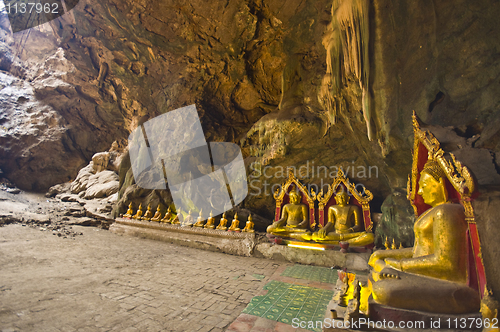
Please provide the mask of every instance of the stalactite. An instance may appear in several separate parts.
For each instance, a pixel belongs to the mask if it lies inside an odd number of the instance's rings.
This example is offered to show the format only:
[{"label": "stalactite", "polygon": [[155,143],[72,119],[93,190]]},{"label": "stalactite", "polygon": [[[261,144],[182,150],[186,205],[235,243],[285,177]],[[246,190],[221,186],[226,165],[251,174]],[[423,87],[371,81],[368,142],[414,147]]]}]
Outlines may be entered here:
[{"label": "stalactite", "polygon": [[371,119],[369,88],[369,60],[368,56],[369,26],[368,14],[369,8],[369,0],[332,0],[332,19],[323,38],[323,45],[327,52],[326,62],[327,68],[318,96],[320,102],[327,112],[328,125],[334,125],[337,112],[342,112],[340,91],[343,85],[343,80],[352,73],[358,81],[362,92],[362,104],[363,114],[367,127],[368,138],[372,141],[373,135],[370,123]]}]

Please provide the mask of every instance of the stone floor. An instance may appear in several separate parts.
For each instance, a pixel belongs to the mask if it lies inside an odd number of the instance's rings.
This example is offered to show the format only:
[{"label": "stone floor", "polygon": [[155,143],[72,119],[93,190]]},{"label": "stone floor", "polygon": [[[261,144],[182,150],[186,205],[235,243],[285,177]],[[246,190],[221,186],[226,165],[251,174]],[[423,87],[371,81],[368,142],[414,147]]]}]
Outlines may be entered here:
[{"label": "stone floor", "polygon": [[52,231],[12,224],[0,228],[0,331],[225,331],[245,331],[245,325],[248,331],[299,331],[277,320],[270,320],[243,312],[254,297],[258,299],[268,292],[264,287],[277,281],[294,285],[329,290],[333,287],[330,280],[316,270],[310,274],[309,280],[303,269],[290,269],[294,264],[249,257],[242,257],[178,246],[157,241],[117,235],[105,230],[91,227],[72,226],[76,236],[65,238],[52,235]]}]

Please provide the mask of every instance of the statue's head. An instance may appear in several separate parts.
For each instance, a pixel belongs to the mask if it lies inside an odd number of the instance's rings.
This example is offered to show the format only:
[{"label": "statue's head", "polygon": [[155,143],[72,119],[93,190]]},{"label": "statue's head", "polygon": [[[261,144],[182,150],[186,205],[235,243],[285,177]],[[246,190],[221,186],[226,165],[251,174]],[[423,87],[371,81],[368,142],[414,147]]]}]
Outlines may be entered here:
[{"label": "statue's head", "polygon": [[292,189],[289,193],[289,200],[291,204],[299,204],[302,198],[300,192],[296,189]]},{"label": "statue's head", "polygon": [[428,159],[422,170],[420,174],[418,194],[421,196],[426,204],[433,206],[446,202],[448,199],[448,195],[445,184],[445,178],[446,176],[441,166],[433,159]]},{"label": "statue's head", "polygon": [[336,193],[338,194],[335,195],[335,199],[338,205],[339,205],[343,206],[348,204],[350,199],[350,198],[346,191],[344,190],[342,190]]}]

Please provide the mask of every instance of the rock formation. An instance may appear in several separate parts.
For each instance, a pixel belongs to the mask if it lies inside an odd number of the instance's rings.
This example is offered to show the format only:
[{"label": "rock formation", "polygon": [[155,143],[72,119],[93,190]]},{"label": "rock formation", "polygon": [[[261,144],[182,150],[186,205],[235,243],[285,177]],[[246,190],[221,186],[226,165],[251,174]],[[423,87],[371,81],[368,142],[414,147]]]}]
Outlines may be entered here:
[{"label": "rock formation", "polygon": [[[473,169],[471,162],[483,168],[479,181],[485,185],[499,184],[497,154],[500,150],[498,96],[500,92],[497,42],[500,30],[496,22],[500,9],[500,4],[482,0],[472,3],[461,0],[457,2],[433,1],[402,2],[350,0],[301,1],[297,0],[246,0],[206,2],[162,1],[142,2],[123,0],[96,2],[82,0],[70,13],[39,27],[12,35],[5,14],[0,20],[0,164],[5,176],[22,189],[44,191],[55,184],[76,179],[79,171],[89,163],[95,153],[108,150],[114,141],[121,148],[125,148],[128,135],[138,124],[170,110],[195,103],[199,111],[207,141],[231,141],[241,144],[255,190],[242,206],[268,218],[272,216],[271,187],[286,178],[286,166],[351,168],[353,181],[364,185],[376,195],[375,208],[394,190],[405,188],[411,160],[411,113],[414,109],[424,122],[454,133],[450,143],[451,150]],[[134,183],[125,165],[119,175],[121,199],[148,198],[169,203],[169,194],[130,188]],[[327,184],[327,177],[317,173],[305,175],[305,183]],[[91,176],[87,168],[78,180]]]}]

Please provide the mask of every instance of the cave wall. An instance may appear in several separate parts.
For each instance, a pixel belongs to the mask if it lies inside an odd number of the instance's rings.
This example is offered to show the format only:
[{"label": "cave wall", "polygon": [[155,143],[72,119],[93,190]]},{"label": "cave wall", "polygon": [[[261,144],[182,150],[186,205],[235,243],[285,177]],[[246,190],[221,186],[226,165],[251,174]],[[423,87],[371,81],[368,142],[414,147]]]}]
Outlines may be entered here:
[{"label": "cave wall", "polygon": [[[471,3],[422,0],[413,2],[374,0],[368,6],[368,33],[370,118],[367,128],[362,102],[363,89],[354,73],[342,72],[337,98],[342,105],[333,125],[320,99],[320,87],[327,71],[328,55],[324,37],[335,27],[336,7],[350,1],[248,0],[205,2],[108,0],[101,2],[80,1],[70,14],[25,34],[9,34],[7,17],[2,17],[2,72],[5,81],[1,93],[10,94],[1,108],[0,167],[7,177],[24,189],[43,190],[53,184],[74,178],[78,170],[89,161],[93,153],[108,149],[114,141],[121,145],[137,124],[169,110],[196,103],[208,141],[231,141],[241,144],[255,188],[282,182],[287,174],[279,171],[287,166],[356,167],[350,178],[374,192],[376,210],[394,188],[404,188],[410,168],[412,139],[411,114],[414,109],[424,122],[439,126],[454,126],[453,131],[469,143],[465,146],[452,146],[453,150],[481,148],[492,157],[487,160],[495,172],[499,140],[498,83],[499,28],[495,20],[500,12],[499,4],[482,1]],[[268,194],[250,196],[244,204],[268,216],[272,214],[272,199]],[[327,178],[306,173],[306,183],[327,183]],[[364,177],[358,167],[376,167],[378,176]],[[268,167],[269,178],[252,170],[257,167]],[[368,129],[373,131],[372,140],[368,140]],[[20,91],[32,91],[22,96]]]}]

